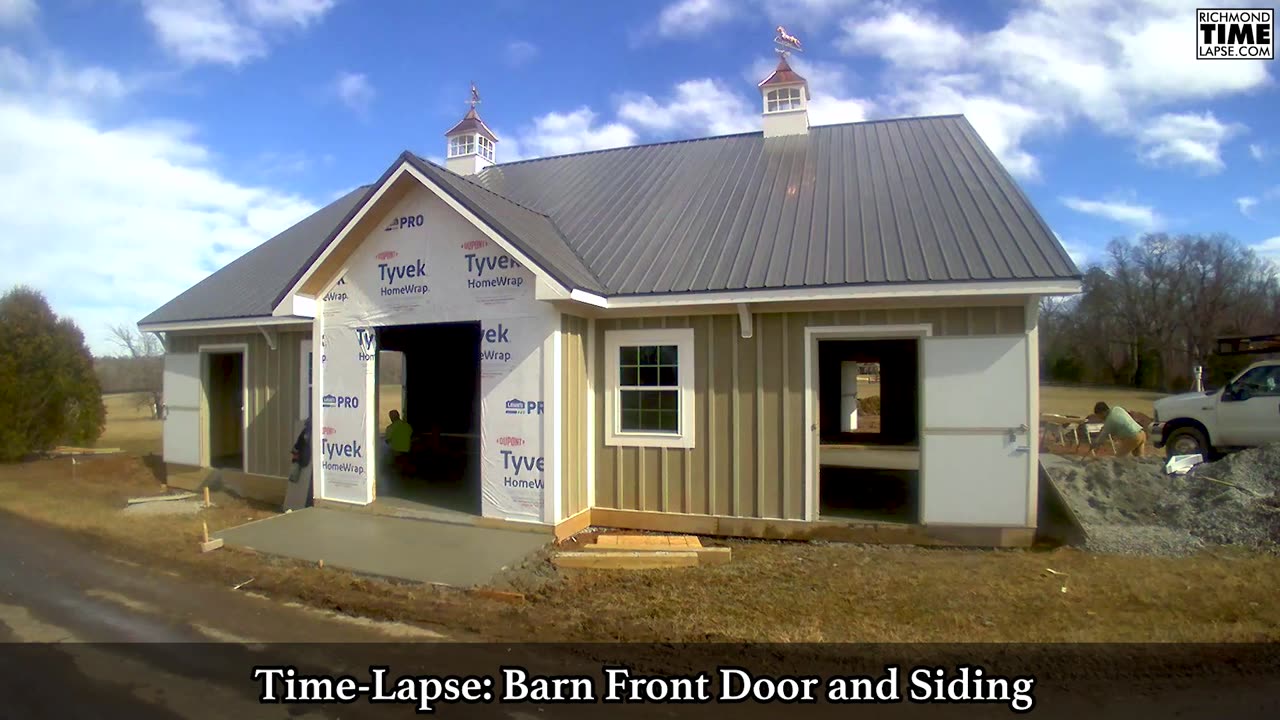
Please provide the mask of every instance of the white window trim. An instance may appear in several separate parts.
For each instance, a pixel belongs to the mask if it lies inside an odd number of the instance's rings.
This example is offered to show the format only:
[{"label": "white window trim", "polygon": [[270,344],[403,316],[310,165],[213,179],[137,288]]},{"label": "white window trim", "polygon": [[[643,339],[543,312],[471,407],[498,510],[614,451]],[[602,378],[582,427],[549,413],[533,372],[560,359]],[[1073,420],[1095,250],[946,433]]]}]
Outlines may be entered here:
[{"label": "white window trim", "polygon": [[[692,328],[652,329],[606,331],[604,341],[604,356],[607,363],[604,425],[605,445],[623,447],[657,447],[694,449],[695,421],[694,411],[695,391],[694,332]],[[677,345],[678,361],[680,415],[679,420],[680,433],[666,433],[620,432],[620,399],[618,353],[620,347],[629,345]]]},{"label": "white window trim", "polygon": [[[313,345],[311,339],[301,340],[300,347],[299,382],[300,403],[298,420],[304,421],[308,418],[311,408],[310,402],[311,398],[307,382],[308,375],[312,372],[311,354]],[[312,390],[314,387],[314,377],[312,377]]]},{"label": "white window trim", "polygon": [[[792,112],[803,109],[805,105],[805,94],[800,87],[785,87],[768,91],[765,95],[765,113],[770,114]],[[783,108],[769,109],[770,102],[780,105],[786,103],[787,107]]]}]

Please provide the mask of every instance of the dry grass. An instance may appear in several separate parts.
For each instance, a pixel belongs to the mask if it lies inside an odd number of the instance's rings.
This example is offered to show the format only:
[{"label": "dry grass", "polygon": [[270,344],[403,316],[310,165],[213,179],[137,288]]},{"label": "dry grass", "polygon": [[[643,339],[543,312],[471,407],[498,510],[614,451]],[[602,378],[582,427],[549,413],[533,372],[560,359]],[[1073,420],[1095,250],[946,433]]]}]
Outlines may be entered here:
[{"label": "dry grass", "polygon": [[120,448],[130,453],[141,455],[162,453],[163,421],[153,419],[146,393],[119,393],[102,396],[107,412],[107,422],[103,433],[94,446],[104,448]]},{"label": "dry grass", "polygon": [[1226,551],[1186,558],[1097,556],[1077,551],[986,551],[883,548],[835,544],[733,542],[734,562],[723,566],[647,572],[579,571],[556,575],[543,560],[525,571],[535,581],[527,604],[514,605],[429,587],[362,578],[347,572],[226,549],[203,555],[197,549],[201,518],[214,530],[272,514],[273,510],[215,493],[215,508],[194,517],[133,516],[120,513],[127,497],[158,492],[160,484],[141,459],[117,456],[81,460],[74,473],[68,458],[0,467],[0,508],[84,534],[108,552],[182,573],[194,581],[232,585],[252,577],[257,592],[352,614],[437,626],[457,637],[476,635],[497,640],[818,641],[1280,641],[1280,607],[1273,598],[1280,581],[1280,557]]},{"label": "dry grass", "polygon": [[1099,401],[1152,416],[1154,401],[1166,395],[1162,393],[1139,390],[1130,388],[1092,387],[1042,385],[1040,391],[1040,412],[1074,416],[1087,416],[1092,412],[1094,404]]}]

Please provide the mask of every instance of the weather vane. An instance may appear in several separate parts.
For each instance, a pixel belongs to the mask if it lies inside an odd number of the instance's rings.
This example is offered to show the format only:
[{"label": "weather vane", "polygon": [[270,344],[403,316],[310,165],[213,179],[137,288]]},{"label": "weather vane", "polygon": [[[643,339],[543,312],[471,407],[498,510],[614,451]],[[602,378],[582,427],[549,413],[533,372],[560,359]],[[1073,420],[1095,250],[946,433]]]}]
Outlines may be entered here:
[{"label": "weather vane", "polygon": [[470,93],[469,106],[474,110],[477,104],[481,102],[477,87],[473,81],[470,85]]},{"label": "weather vane", "polygon": [[776,29],[777,34],[774,40],[776,46],[775,51],[784,58],[792,52],[803,52],[800,40],[796,37],[787,33],[784,27],[780,25]]}]

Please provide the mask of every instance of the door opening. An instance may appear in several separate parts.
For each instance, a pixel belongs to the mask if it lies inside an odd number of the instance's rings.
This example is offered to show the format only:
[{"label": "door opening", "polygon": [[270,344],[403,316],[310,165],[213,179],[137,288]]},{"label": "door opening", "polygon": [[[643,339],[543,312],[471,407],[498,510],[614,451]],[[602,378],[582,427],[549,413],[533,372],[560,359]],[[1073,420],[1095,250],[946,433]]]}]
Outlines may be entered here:
[{"label": "door opening", "polygon": [[244,354],[240,351],[225,352],[215,351],[205,353],[205,398],[207,410],[207,447],[210,467],[246,471],[244,442],[245,432]]},{"label": "door opening", "polygon": [[379,433],[376,495],[379,502],[425,506],[432,511],[481,515],[479,444],[480,412],[480,357],[481,329],[479,321],[384,327],[378,330],[378,383],[376,415]]},{"label": "door opening", "polygon": [[918,521],[920,501],[920,421],[919,340],[909,339],[819,340],[817,369],[818,507],[819,517],[913,523]]}]

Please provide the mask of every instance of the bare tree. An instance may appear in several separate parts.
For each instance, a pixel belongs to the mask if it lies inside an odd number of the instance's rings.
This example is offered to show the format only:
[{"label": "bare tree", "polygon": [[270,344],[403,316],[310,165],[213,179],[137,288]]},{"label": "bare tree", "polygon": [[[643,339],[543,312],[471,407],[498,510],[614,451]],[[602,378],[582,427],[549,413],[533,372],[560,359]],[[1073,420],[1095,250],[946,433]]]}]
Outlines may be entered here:
[{"label": "bare tree", "polygon": [[136,387],[140,387],[145,395],[139,402],[140,406],[149,405],[154,419],[161,419],[163,405],[163,372],[161,359],[164,353],[164,348],[159,336],[153,333],[144,333],[124,324],[109,327],[113,342],[133,361]]}]

